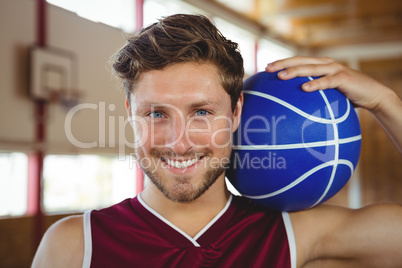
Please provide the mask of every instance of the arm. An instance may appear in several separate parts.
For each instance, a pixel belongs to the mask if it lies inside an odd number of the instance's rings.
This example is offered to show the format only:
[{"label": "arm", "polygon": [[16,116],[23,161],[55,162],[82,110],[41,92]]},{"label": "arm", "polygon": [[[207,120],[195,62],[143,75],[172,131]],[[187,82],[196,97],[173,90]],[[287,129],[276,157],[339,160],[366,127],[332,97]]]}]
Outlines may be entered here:
[{"label": "arm", "polygon": [[362,73],[342,65],[329,58],[321,58],[293,57],[268,64],[265,71],[272,72],[282,70],[278,75],[280,79],[290,79],[297,76],[322,76],[321,78],[307,82],[303,86],[304,91],[311,91],[330,88],[336,88],[340,91],[358,107],[364,108],[371,112],[383,127],[393,141],[400,152],[402,152],[402,113],[402,102],[395,93],[395,92],[373,79]]},{"label": "arm", "polygon": [[321,206],[310,210],[295,212],[290,214],[295,233],[298,258],[297,267],[402,267],[402,207],[398,205],[384,204],[369,206],[358,210],[354,210],[333,206]]},{"label": "arm", "polygon": [[45,234],[39,246],[33,261],[32,268],[41,267],[50,267],[54,268],[65,267],[82,267],[84,255],[84,245],[83,224],[83,220],[82,216],[72,216],[59,221],[50,227]]}]

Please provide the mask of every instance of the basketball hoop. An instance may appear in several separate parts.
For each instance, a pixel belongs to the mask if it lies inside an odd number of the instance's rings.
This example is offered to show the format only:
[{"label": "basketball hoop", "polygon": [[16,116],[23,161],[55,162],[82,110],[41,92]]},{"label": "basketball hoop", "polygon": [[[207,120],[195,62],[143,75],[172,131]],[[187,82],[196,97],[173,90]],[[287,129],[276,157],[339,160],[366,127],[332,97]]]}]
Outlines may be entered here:
[{"label": "basketball hoop", "polygon": [[45,48],[36,46],[30,47],[30,69],[29,92],[30,98],[36,101],[41,101],[59,104],[68,110],[79,103],[81,95],[81,91],[77,89],[77,64],[75,55],[71,52],[55,48]]},{"label": "basketball hoop", "polygon": [[82,95],[82,91],[81,91],[77,89],[66,89],[62,88],[60,89],[53,89],[49,91],[49,101],[52,103],[58,104],[64,108],[64,110],[68,111],[75,106],[78,105],[81,99]]}]

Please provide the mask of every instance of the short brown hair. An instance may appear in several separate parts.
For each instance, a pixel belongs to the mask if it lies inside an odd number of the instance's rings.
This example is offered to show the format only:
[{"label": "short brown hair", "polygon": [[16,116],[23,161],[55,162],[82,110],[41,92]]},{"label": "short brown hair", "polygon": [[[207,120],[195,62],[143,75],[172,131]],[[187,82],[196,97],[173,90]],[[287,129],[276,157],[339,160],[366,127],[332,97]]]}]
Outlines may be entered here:
[{"label": "short brown hair", "polygon": [[137,34],[127,40],[126,45],[116,53],[114,57],[113,68],[118,77],[122,79],[128,99],[130,99],[130,94],[135,87],[135,84],[142,73],[152,70],[160,70],[172,64],[186,62],[212,63],[216,66],[220,74],[222,86],[231,98],[232,109],[233,111],[241,92],[244,73],[243,64],[243,60],[238,48],[238,44],[227,39],[221,33],[208,18],[202,15],[197,15],[177,14],[160,19],[159,21],[143,29]]}]

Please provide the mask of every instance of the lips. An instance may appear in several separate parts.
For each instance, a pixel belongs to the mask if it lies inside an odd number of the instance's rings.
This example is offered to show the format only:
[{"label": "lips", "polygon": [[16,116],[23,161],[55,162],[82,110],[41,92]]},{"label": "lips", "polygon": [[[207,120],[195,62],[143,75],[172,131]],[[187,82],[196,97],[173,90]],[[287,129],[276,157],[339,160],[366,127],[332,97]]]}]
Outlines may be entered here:
[{"label": "lips", "polygon": [[201,157],[199,158],[190,159],[185,161],[181,161],[165,158],[163,158],[161,159],[169,165],[178,169],[184,169],[189,167],[193,165],[201,159]]}]

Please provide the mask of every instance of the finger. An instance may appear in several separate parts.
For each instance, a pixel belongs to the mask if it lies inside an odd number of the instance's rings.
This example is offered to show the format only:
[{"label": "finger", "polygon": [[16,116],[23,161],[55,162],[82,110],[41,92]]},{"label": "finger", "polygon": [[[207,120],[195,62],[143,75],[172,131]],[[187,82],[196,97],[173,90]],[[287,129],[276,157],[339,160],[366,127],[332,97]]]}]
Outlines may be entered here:
[{"label": "finger", "polygon": [[300,65],[292,67],[286,68],[285,70],[281,71],[277,74],[280,79],[287,80],[296,77],[322,76],[331,75],[340,72],[345,69],[346,69],[346,67],[336,62],[331,62],[333,63],[325,64],[316,64]]},{"label": "finger", "polygon": [[294,57],[288,58],[272,62],[267,65],[266,70],[268,72],[273,72],[288,68],[297,66],[301,65],[318,64],[328,64],[334,62],[334,60],[330,58],[326,57],[316,58],[312,57],[296,56]]},{"label": "finger", "polygon": [[326,76],[316,79],[310,80],[312,81],[307,82],[302,85],[302,89],[307,92],[311,92],[319,90],[323,90],[335,88],[345,95],[345,97],[349,99],[351,102],[354,108],[357,108],[365,104],[360,101],[360,103],[354,99],[352,95],[348,94],[348,92],[344,90],[342,86],[342,82],[340,82],[341,77],[339,77],[343,75],[339,75],[337,74],[333,76]]},{"label": "finger", "polygon": [[314,91],[317,90],[323,90],[333,88],[335,88],[344,93],[345,93],[344,90],[343,85],[350,85],[349,79],[349,75],[345,72],[338,72],[333,75],[324,76],[310,81],[305,83],[302,85],[302,89],[308,92]]},{"label": "finger", "polygon": [[337,88],[339,85],[333,77],[329,76],[325,76],[320,78],[311,80],[312,81],[307,82],[302,85],[302,89],[307,92],[310,92],[318,90],[323,90],[331,88]]}]

